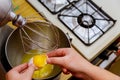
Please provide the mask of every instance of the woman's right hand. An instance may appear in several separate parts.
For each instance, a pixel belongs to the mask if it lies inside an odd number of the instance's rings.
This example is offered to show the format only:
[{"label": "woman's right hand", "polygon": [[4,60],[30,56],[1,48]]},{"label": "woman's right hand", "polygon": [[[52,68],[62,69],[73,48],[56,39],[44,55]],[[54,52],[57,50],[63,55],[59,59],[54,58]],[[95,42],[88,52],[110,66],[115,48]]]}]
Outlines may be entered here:
[{"label": "woman's right hand", "polygon": [[47,62],[51,64],[56,64],[62,67],[63,68],[63,72],[65,73],[69,72],[74,76],[79,78],[83,80],[120,80],[120,77],[106,70],[99,67],[93,65],[85,59],[73,49],[71,48],[61,48],[63,49],[58,49],[48,53],[47,56],[48,54],[48,58]]},{"label": "woman's right hand", "polygon": [[48,53],[47,52],[48,58],[47,62],[50,64],[55,64],[59,65],[63,68],[63,72],[65,73],[69,73],[69,72],[73,75],[77,77],[81,77],[86,75],[85,74],[84,71],[88,69],[90,65],[93,65],[91,64],[79,54],[74,49],[70,48],[60,48],[62,49],[58,49]]}]

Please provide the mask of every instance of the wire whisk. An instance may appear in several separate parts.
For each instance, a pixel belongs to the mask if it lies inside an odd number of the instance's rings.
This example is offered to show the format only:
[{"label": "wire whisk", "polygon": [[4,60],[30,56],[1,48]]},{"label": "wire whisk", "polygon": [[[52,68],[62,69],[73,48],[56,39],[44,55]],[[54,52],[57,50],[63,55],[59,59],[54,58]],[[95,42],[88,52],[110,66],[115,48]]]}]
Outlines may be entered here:
[{"label": "wire whisk", "polygon": [[21,25],[23,26],[19,28],[19,32],[22,44],[24,51],[25,52],[30,51],[28,50],[36,49],[41,51],[44,52],[50,51],[54,49],[57,49],[59,44],[59,32],[58,32],[56,27],[50,23],[46,22],[36,21],[34,22],[30,22],[29,24],[29,22],[24,25]]}]

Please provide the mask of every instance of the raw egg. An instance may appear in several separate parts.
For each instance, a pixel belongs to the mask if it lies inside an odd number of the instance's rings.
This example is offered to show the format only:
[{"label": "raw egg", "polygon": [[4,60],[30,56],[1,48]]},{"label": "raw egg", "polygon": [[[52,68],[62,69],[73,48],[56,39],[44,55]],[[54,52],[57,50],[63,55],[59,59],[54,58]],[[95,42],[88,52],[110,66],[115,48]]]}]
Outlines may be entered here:
[{"label": "raw egg", "polygon": [[36,68],[42,68],[43,67],[47,64],[46,59],[47,61],[47,55],[44,53],[40,54],[34,56],[30,59],[29,64],[34,64]]},{"label": "raw egg", "polygon": [[38,50],[31,50],[29,51],[24,54],[22,59],[21,62],[22,63],[28,62],[30,64],[28,65],[34,64],[36,69],[33,74],[32,78],[35,79],[43,79],[48,77],[51,76],[51,72],[52,73],[54,69],[54,65],[50,64],[46,64],[48,63],[46,61],[48,57],[46,53],[44,52],[42,52]]}]

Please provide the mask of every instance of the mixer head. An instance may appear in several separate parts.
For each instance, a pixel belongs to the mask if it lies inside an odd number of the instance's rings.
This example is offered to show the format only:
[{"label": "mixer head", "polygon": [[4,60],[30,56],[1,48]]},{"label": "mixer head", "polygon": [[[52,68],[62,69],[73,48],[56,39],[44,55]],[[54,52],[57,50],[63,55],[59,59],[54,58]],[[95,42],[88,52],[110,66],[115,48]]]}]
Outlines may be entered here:
[{"label": "mixer head", "polygon": [[9,20],[10,22],[10,15],[11,13],[10,12],[12,11],[12,7],[11,0],[0,0],[0,26],[5,25]]},{"label": "mixer head", "polygon": [[24,23],[25,19],[23,18],[21,17],[23,16],[17,15],[13,12],[12,11],[12,5],[11,0],[0,0],[0,26],[2,26],[6,24],[10,21],[12,21],[14,25],[18,26],[19,25],[23,25],[25,22]]}]

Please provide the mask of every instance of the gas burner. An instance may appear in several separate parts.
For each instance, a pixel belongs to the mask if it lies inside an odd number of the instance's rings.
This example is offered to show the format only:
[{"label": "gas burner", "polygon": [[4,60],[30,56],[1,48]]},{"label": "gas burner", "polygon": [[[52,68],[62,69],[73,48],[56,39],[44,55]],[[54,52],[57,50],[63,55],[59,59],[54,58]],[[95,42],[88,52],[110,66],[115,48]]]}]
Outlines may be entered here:
[{"label": "gas burner", "polygon": [[55,14],[59,12],[63,9],[65,8],[63,7],[67,7],[66,6],[70,4],[68,3],[71,3],[76,0],[39,0],[39,2],[45,6],[51,13]]},{"label": "gas burner", "polygon": [[96,41],[98,39],[114,25],[116,21],[113,19],[99,7],[92,1],[90,0],[78,0],[78,2],[74,3],[75,2],[71,3],[68,1],[69,2],[69,6],[65,7],[64,10],[62,10],[58,16],[59,20],[78,37],[85,45],[90,45]]},{"label": "gas burner", "polygon": [[78,23],[81,27],[88,28],[92,28],[95,24],[95,20],[93,16],[88,14],[80,14],[77,19]]}]

